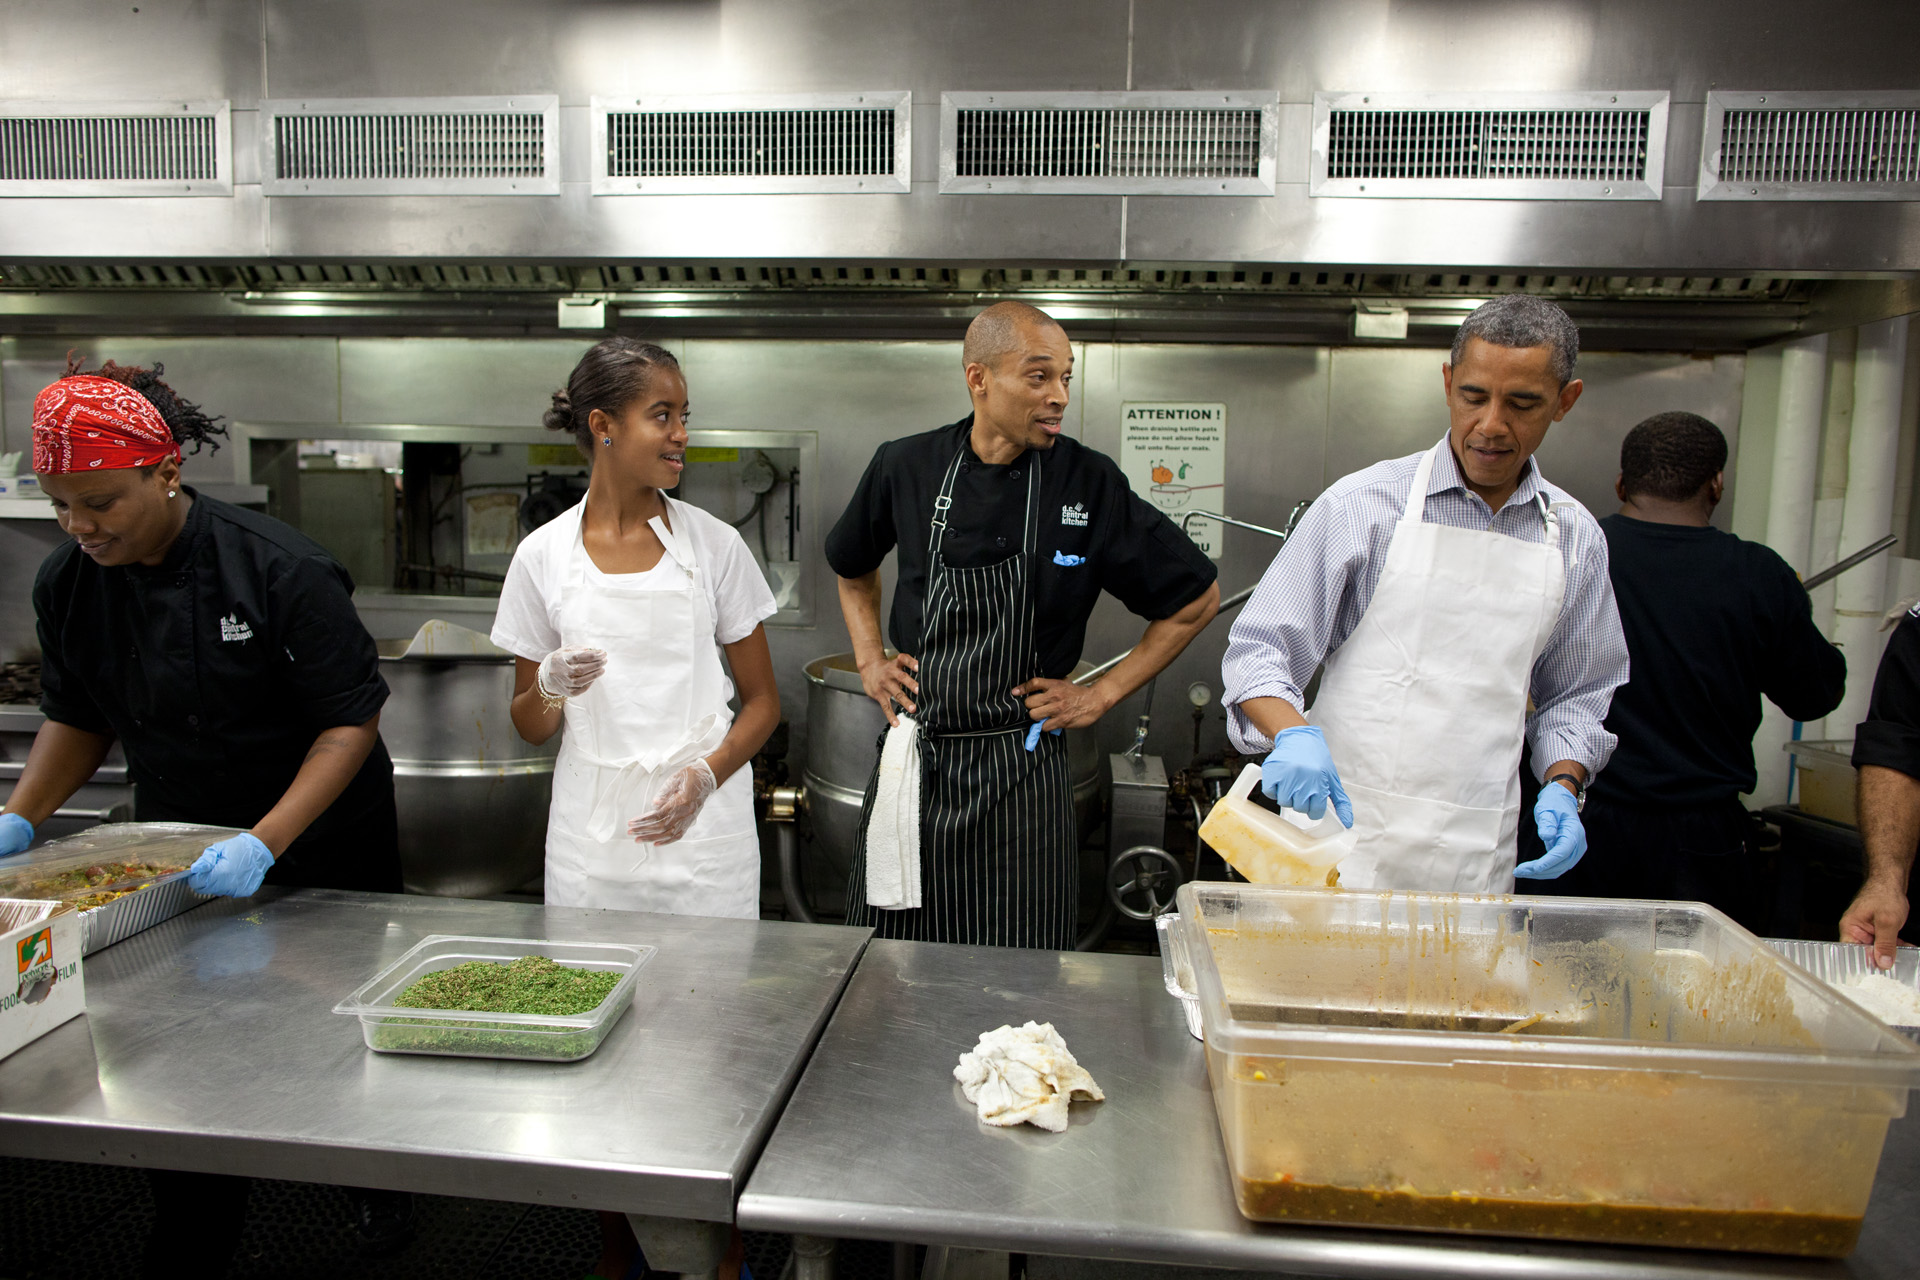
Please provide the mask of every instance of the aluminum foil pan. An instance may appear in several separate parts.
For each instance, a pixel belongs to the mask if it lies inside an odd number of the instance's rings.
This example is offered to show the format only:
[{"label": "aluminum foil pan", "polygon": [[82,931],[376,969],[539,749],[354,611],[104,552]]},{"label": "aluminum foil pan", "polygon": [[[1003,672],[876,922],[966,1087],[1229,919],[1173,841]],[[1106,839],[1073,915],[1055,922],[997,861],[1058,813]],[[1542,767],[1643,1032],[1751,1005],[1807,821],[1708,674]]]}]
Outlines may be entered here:
[{"label": "aluminum foil pan", "polygon": [[[1765,939],[1766,945],[1845,995],[1849,994],[1848,980],[1872,973],[1881,973],[1910,988],[1920,991],[1920,947],[1902,946],[1896,951],[1894,967],[1890,970],[1877,970],[1872,963],[1871,948],[1863,944],[1786,939]],[[1920,1038],[1920,1026],[1891,1024],[1911,1037]]]},{"label": "aluminum foil pan", "polygon": [[19,857],[0,859],[0,894],[62,871],[98,862],[140,862],[173,869],[147,880],[144,886],[96,907],[80,911],[83,954],[91,954],[183,912],[205,900],[188,890],[185,870],[207,845],[236,834],[235,829],[197,824],[155,823],[104,824],[47,844]]}]

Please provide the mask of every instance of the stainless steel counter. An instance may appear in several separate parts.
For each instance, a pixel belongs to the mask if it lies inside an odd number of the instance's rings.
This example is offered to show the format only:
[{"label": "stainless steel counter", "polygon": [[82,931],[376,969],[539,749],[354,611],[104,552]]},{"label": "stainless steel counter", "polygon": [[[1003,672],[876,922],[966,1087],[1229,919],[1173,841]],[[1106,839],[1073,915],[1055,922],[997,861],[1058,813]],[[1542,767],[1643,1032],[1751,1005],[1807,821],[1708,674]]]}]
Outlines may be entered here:
[{"label": "stainless steel counter", "polygon": [[[983,949],[875,940],[868,948],[747,1186],[737,1216],[743,1228],[824,1236],[879,1238],[984,1249],[1346,1276],[1598,1280],[1731,1276],[1910,1277],[1920,1270],[1920,1107],[1892,1127],[1859,1250],[1846,1262],[1251,1224],[1235,1208],[1200,1044],[1189,1036],[1154,958]],[[1077,1104],[1067,1133],[979,1124],[950,1074],[958,1056],[986,1029],[1027,1020],[1051,1021],[1108,1095],[1104,1104]]]},{"label": "stainless steel counter", "polygon": [[[745,1176],[869,934],[868,930],[555,908],[491,902],[302,890],[206,905],[86,959],[89,1012],[0,1062],[0,1153],[48,1158],[222,1172],[614,1210],[685,1219],[728,1222]],[[633,1005],[592,1058],[569,1065],[375,1054],[364,1048],[358,1021],[331,1013],[335,1002],[429,933],[648,943],[660,950],[641,973]]]}]

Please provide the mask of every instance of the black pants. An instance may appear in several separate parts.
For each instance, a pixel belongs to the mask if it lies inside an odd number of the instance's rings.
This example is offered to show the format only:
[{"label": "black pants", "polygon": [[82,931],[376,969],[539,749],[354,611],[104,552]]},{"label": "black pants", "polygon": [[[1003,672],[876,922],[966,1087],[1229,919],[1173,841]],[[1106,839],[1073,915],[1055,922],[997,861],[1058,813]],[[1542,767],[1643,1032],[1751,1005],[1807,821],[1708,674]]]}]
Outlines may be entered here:
[{"label": "black pants", "polygon": [[1580,862],[1557,880],[1521,881],[1522,892],[1585,897],[1699,901],[1713,905],[1753,932],[1765,934],[1769,909],[1746,842],[1751,820],[1737,798],[1697,806],[1659,807],[1622,804],[1591,795],[1582,816],[1589,849]]}]

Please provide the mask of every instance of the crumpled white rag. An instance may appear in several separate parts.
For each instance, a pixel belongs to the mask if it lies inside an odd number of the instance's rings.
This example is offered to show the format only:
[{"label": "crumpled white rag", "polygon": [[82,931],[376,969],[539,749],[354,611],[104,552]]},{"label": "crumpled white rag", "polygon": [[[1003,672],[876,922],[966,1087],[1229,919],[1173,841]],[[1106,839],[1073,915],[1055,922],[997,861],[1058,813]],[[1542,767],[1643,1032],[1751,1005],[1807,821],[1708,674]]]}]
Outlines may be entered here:
[{"label": "crumpled white rag", "polygon": [[1025,1122],[1055,1133],[1067,1129],[1070,1100],[1103,1101],[1105,1093],[1078,1063],[1052,1025],[1028,1022],[1018,1029],[1007,1024],[981,1035],[973,1051],[962,1054],[954,1073],[967,1099],[976,1104],[980,1120],[996,1126],[1010,1126]]},{"label": "crumpled white rag", "polygon": [[918,724],[910,715],[900,714],[884,738],[865,844],[866,900],[870,906],[885,910],[913,909],[922,906],[921,865],[921,759]]}]

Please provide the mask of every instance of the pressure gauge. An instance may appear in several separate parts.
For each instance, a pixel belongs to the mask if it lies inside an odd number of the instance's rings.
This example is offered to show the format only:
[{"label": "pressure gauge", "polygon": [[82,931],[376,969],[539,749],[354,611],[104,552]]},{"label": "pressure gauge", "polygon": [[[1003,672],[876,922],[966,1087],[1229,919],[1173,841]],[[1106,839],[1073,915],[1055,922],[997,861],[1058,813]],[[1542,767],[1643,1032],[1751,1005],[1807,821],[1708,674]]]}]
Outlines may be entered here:
[{"label": "pressure gauge", "polygon": [[1205,681],[1196,681],[1190,685],[1187,691],[1188,701],[1196,708],[1205,708],[1212,700],[1212,692],[1210,687]]}]

